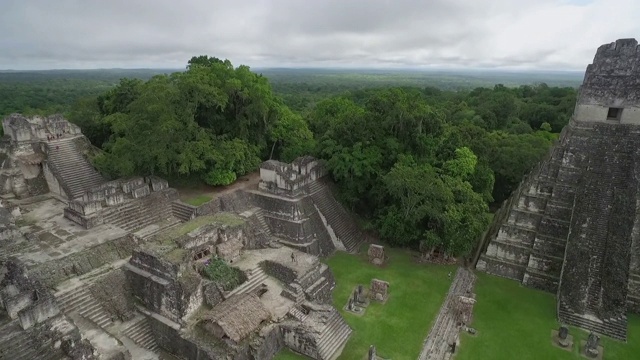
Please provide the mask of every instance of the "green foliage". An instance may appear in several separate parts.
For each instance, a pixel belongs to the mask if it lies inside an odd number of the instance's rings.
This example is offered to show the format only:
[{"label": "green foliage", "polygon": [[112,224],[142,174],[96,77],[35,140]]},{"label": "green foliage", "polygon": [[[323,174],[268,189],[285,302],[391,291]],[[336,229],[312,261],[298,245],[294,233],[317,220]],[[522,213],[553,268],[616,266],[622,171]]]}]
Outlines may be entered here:
[{"label": "green foliage", "polygon": [[246,280],[244,273],[239,269],[227,265],[221,258],[213,257],[207,266],[204,267],[203,271],[203,275],[209,279],[222,285],[225,290],[229,291],[239,286],[242,282]]},{"label": "green foliage", "polygon": [[199,206],[208,202],[213,199],[212,198],[212,197],[208,195],[198,195],[198,196],[191,198],[188,199],[184,201],[186,203],[193,206]]},{"label": "green foliage", "polygon": [[221,185],[222,186],[228,185],[232,183],[236,180],[236,174],[230,170],[218,169],[214,169],[207,173],[203,178],[203,179],[207,184],[215,186]]},{"label": "green foliage", "polygon": [[228,185],[241,176],[256,169],[262,160],[273,155],[288,161],[313,149],[313,136],[304,120],[284,106],[272,92],[267,79],[252,72],[245,65],[234,68],[229,61],[205,56],[191,58],[185,72],[156,76],[145,82],[134,79],[122,79],[116,87],[95,99],[95,103],[87,102],[79,103],[73,111],[78,122],[91,133],[92,140],[103,144],[104,153],[94,160],[97,169],[113,177],[153,174],[169,177],[197,177],[211,185]]},{"label": "green foliage", "polygon": [[556,90],[543,85],[513,89],[497,85],[493,89],[483,88],[458,93],[400,88],[392,88],[361,91],[350,96],[339,96],[321,101],[308,115],[309,125],[317,140],[316,154],[326,160],[334,180],[338,182],[343,201],[377,230],[381,237],[393,244],[420,248],[426,251],[439,249],[448,255],[467,255],[488,223],[488,203],[504,200],[526,174],[546,153],[555,137],[553,125],[544,125],[542,130],[520,120],[519,116],[529,105],[541,102],[553,110],[556,121],[569,119],[570,109],[564,107],[565,98],[576,96],[573,89]]}]

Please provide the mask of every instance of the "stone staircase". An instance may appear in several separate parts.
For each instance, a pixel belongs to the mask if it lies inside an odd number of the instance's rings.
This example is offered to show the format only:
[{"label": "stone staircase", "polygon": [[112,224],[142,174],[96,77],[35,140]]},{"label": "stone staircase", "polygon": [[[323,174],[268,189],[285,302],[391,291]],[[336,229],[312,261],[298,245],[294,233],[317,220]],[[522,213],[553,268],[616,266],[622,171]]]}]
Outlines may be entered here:
[{"label": "stone staircase", "polygon": [[289,315],[295,319],[301,322],[304,322],[308,316],[308,315],[301,310],[296,306],[293,306],[289,311]]},{"label": "stone staircase", "polygon": [[35,339],[30,331],[23,331],[17,320],[6,324],[0,328],[0,360],[56,360],[65,358],[59,349],[54,349],[50,341],[42,342]]},{"label": "stone staircase", "polygon": [[297,304],[300,304],[306,300],[305,293],[301,285],[296,282],[291,282],[285,287],[284,287],[281,295],[293,301]]},{"label": "stone staircase", "polygon": [[306,193],[309,194],[313,194],[321,190],[325,187],[324,183],[320,180],[316,180],[307,185],[306,189]]},{"label": "stone staircase", "polygon": [[236,294],[240,294],[249,293],[258,288],[264,281],[268,276],[259,266],[255,268],[248,271],[248,277],[246,281],[242,284],[236,288],[230,291],[225,297],[228,298]]},{"label": "stone staircase", "polygon": [[309,186],[317,186],[321,188],[311,194],[311,198],[325,218],[328,224],[333,230],[336,236],[343,244],[347,251],[353,253],[358,251],[360,245],[364,240],[364,235],[360,230],[351,216],[335,198],[328,187],[317,181]]},{"label": "stone staircase", "polygon": [[56,295],[57,300],[61,311],[68,314],[75,312],[84,318],[89,320],[101,328],[105,329],[110,326],[112,323],[110,316],[101,305],[86,288],[90,284],[84,284],[60,294]]},{"label": "stone staircase", "polygon": [[105,180],[93,167],[83,155],[79,152],[74,143],[74,138],[67,138],[46,143],[48,151],[48,162],[57,179],[68,194],[67,195],[71,200],[82,196],[84,192],[94,186],[102,184]]},{"label": "stone staircase", "polygon": [[602,334],[623,341],[627,341],[627,316],[625,315],[615,318],[601,320],[594,317],[590,318],[571,312],[566,304],[560,303],[558,314],[562,322],[591,331],[597,334]]},{"label": "stone staircase", "polygon": [[[621,154],[610,152],[612,159],[601,156],[593,155],[589,163],[590,173],[586,184],[582,187],[583,191],[579,206],[575,207],[582,210],[577,215],[578,221],[575,226],[581,226],[578,231],[584,232],[576,235],[574,242],[584,249],[588,249],[588,258],[582,257],[582,263],[577,265],[582,274],[587,280],[584,288],[574,289],[571,278],[563,279],[568,284],[561,284],[558,308],[558,316],[561,322],[576,326],[621,340],[626,342],[627,334],[627,318],[623,308],[619,316],[607,317],[602,310],[609,304],[604,304],[603,287],[607,272],[604,268],[607,264],[607,251],[613,251],[618,244],[617,239],[613,238],[609,239],[609,234],[617,229],[611,229],[611,219],[620,215],[613,212],[615,197],[615,189],[624,188],[624,181],[627,177],[622,172],[621,168],[625,168],[629,161]],[[584,299],[584,308],[579,309],[574,308],[565,301],[565,297],[578,297]],[[565,262],[565,266],[576,266],[576,264]],[[613,142],[612,146],[615,150],[617,143]],[[572,248],[566,251],[577,252]],[[568,290],[563,289],[568,286]]]},{"label": "stone staircase", "polygon": [[153,196],[157,194],[155,194],[139,199],[130,200],[120,205],[109,208],[107,213],[104,216],[104,222],[115,225],[126,231],[131,232],[143,228],[152,224],[164,221],[172,217],[172,206],[165,201],[160,202]]},{"label": "stone staircase", "polygon": [[196,207],[185,203],[181,201],[177,200],[171,203],[171,208],[173,216],[174,216],[184,222],[186,222],[196,217]]},{"label": "stone staircase", "polygon": [[143,315],[139,315],[138,317],[130,321],[128,325],[122,330],[122,334],[130,339],[135,343],[141,347],[154,352],[158,351],[159,347],[156,341],[150,326],[149,321],[147,317]]},{"label": "stone staircase", "polygon": [[335,310],[334,310],[327,321],[325,328],[322,332],[318,341],[317,346],[318,346],[319,360],[335,360],[340,354],[340,349],[344,346],[352,332],[352,330],[346,323],[340,314]]},{"label": "stone staircase", "polygon": [[254,213],[258,222],[260,229],[265,235],[270,237],[271,235],[271,231],[264,217],[263,212],[265,210],[259,209]]}]

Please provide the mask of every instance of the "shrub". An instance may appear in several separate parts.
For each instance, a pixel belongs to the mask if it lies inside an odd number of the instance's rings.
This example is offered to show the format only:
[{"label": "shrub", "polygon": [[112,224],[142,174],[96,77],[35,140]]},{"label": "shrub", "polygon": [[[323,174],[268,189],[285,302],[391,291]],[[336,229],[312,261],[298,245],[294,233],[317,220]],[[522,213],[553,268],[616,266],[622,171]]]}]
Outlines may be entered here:
[{"label": "shrub", "polygon": [[222,259],[214,257],[204,268],[203,275],[209,279],[222,285],[225,291],[230,291],[246,281],[246,276],[240,269],[232,267],[226,264]]}]

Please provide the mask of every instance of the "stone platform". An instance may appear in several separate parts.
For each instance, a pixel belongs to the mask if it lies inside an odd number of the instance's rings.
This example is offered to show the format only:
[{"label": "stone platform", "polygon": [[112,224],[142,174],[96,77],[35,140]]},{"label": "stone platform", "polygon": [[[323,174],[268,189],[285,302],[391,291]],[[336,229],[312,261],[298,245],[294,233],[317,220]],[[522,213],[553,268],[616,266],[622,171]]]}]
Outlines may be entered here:
[{"label": "stone platform", "polygon": [[20,228],[21,232],[29,235],[14,239],[13,243],[3,248],[3,257],[14,255],[24,262],[28,267],[33,267],[39,264],[57,260],[102,244],[122,238],[127,235],[127,232],[117,227],[108,224],[102,225],[92,231],[88,231],[62,216],[62,211],[67,205],[53,196],[37,202],[20,206],[23,216],[15,224]]}]

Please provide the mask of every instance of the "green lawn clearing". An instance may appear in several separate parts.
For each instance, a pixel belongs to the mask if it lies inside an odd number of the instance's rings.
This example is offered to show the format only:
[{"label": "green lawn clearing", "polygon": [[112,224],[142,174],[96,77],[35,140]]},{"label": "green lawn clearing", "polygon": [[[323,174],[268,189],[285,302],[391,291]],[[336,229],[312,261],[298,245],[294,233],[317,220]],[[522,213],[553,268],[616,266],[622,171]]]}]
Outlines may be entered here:
[{"label": "green lawn clearing", "polygon": [[[337,286],[333,293],[334,305],[342,314],[354,331],[339,360],[360,360],[365,358],[370,345],[375,345],[379,356],[395,360],[414,359],[418,357],[424,339],[443,301],[451,282],[448,276],[449,272],[455,273],[455,266],[445,266],[417,264],[409,251],[394,249],[386,249],[390,259],[387,265],[382,268],[369,264],[365,254],[356,256],[343,253],[338,253],[326,261],[335,275]],[[390,282],[389,298],[386,304],[371,303],[363,316],[357,316],[342,310],[357,283],[363,284],[368,288],[370,282],[373,277]],[[275,360],[293,360],[306,358],[286,350],[276,356]]]},{"label": "green lawn clearing", "polygon": [[[456,356],[455,360],[469,360],[484,359],[501,360],[578,359],[582,359],[579,354],[579,340],[586,340],[589,333],[570,327],[570,333],[574,338],[574,345],[572,351],[567,351],[551,345],[551,331],[559,327],[556,317],[556,301],[553,294],[535,290],[521,286],[518,282],[489,275],[478,272],[478,281],[476,286],[477,302],[474,309],[474,318],[472,326],[478,330],[477,336],[462,335],[460,351]],[[628,343],[624,343],[603,337],[601,341],[604,347],[604,359],[609,360],[640,359],[640,316],[629,316],[629,324]]]},{"label": "green lawn clearing", "polygon": [[184,202],[190,205],[195,206],[199,206],[206,203],[211,200],[212,200],[212,197],[208,195],[199,195],[185,200]]}]

